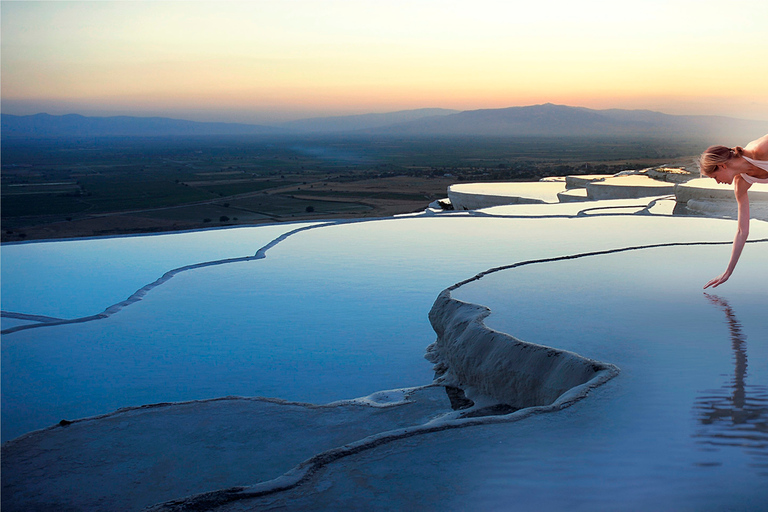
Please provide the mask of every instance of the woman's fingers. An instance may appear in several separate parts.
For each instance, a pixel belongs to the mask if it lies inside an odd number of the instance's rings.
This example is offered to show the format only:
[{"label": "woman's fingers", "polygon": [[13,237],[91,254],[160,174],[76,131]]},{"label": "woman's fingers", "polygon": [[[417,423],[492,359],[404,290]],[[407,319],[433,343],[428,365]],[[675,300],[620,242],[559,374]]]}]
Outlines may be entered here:
[{"label": "woman's fingers", "polygon": [[711,280],[704,286],[704,290],[705,289],[711,286],[714,288],[727,281],[728,277],[730,277],[725,274],[723,274],[719,276],[718,277]]}]

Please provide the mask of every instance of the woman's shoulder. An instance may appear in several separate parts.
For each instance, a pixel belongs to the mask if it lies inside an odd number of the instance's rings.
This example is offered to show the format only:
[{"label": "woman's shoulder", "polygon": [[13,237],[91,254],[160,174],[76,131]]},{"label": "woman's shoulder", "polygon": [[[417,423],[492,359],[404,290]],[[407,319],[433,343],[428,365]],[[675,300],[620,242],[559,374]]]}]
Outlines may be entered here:
[{"label": "woman's shoulder", "polygon": [[747,144],[744,149],[745,153],[751,158],[758,160],[768,160],[768,133],[766,135]]}]

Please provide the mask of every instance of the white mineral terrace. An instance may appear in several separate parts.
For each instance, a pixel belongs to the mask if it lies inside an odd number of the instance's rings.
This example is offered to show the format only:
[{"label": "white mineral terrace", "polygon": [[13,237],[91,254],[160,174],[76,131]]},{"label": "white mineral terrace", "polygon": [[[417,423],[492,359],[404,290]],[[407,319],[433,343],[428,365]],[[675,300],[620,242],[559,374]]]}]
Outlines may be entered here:
[{"label": "white mineral terrace", "polygon": [[[768,223],[755,219],[737,271],[723,287],[705,294],[701,286],[724,269],[736,226],[732,219],[673,215],[683,207],[672,194],[559,203],[566,181],[517,186],[523,203],[468,211],[436,211],[385,219],[291,224],[162,235],[7,245],[2,250],[2,510],[383,510],[662,510],[760,510],[768,500],[768,317],[764,314],[768,284]],[[624,179],[595,177],[583,186]]]},{"label": "white mineral terrace", "polygon": [[[686,204],[688,211],[715,216],[737,218],[737,209],[732,185],[720,184],[709,178],[698,178],[678,185],[675,191],[678,203]],[[768,184],[753,184],[750,188],[748,193],[750,200],[750,209],[751,217],[763,220],[768,220]]]},{"label": "white mineral terrace", "polygon": [[[449,187],[448,196],[455,210],[474,210],[503,205],[520,204],[558,203],[637,198],[667,195],[674,195],[681,208],[687,208],[688,212],[723,217],[736,217],[736,207],[732,185],[722,185],[709,178],[689,179],[678,169],[665,169],[661,171],[651,170],[613,175],[576,175],[563,178],[546,178],[538,182],[476,183],[456,184]],[[749,191],[753,218],[768,220],[768,184],[754,184]]]}]

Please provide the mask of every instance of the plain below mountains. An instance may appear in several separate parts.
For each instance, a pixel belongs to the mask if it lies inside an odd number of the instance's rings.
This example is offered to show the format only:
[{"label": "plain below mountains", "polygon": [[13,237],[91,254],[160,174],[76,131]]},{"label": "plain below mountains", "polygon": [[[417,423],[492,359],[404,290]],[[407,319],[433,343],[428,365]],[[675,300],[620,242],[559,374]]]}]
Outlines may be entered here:
[{"label": "plain below mountains", "polygon": [[306,119],[267,126],[246,124],[198,122],[156,117],[149,118],[124,116],[112,117],[89,117],[73,114],[58,116],[43,114],[24,116],[2,114],[2,137],[138,137],[239,135],[281,136],[300,135],[339,135],[417,137],[616,137],[626,138],[707,139],[726,144],[743,144],[768,132],[768,121],[747,120],[720,116],[689,116],[671,115],[645,110],[599,110],[550,104],[532,106],[462,111],[439,109],[420,109],[388,113]]}]

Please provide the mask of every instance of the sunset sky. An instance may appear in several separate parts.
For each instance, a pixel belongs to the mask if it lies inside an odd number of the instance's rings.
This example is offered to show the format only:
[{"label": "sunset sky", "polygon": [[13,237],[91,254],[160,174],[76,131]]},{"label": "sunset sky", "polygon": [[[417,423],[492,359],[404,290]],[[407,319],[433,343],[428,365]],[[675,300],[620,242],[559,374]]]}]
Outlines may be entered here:
[{"label": "sunset sky", "polygon": [[196,1],[2,2],[2,112],[14,114],[155,115],[187,119],[263,123],[295,118],[438,107],[462,110],[530,105],[548,102],[593,108],[650,109],[672,114],[712,114],[768,120],[768,3],[764,0],[638,0],[632,3],[613,0],[470,0],[272,0],[234,1]]}]

